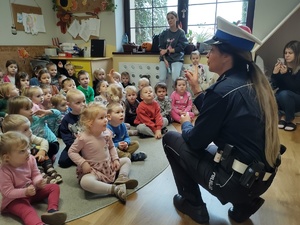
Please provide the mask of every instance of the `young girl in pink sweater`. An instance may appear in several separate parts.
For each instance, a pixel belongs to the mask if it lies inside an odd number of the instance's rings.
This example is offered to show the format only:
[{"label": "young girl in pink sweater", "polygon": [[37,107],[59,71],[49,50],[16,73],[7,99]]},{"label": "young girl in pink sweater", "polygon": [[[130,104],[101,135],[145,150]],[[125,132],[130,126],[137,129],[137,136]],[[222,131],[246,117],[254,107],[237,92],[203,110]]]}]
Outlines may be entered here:
[{"label": "young girl in pink sweater", "polygon": [[[131,165],[130,159],[126,157],[122,158],[119,158],[112,139],[112,134],[107,128],[107,110],[105,106],[99,103],[93,102],[88,105],[82,112],[80,116],[80,123],[84,131],[80,133],[69,149],[68,154],[70,158],[77,166],[77,173],[80,185],[84,190],[98,194],[110,194],[114,195],[123,203],[125,203],[127,195],[126,188],[131,189],[135,188],[138,184],[138,180],[130,179],[128,177]],[[116,177],[118,171],[118,177]]]},{"label": "young girl in pink sweater", "polygon": [[192,106],[192,100],[190,92],[187,91],[187,84],[186,80],[182,77],[180,77],[175,80],[175,91],[170,95],[172,105],[171,116],[174,121],[179,122],[180,122],[180,117],[186,113],[189,113],[190,118],[192,119],[194,118],[194,114],[195,113],[191,112]]},{"label": "young girl in pink sweater", "polygon": [[[7,212],[12,214],[22,219],[23,223],[26,225],[34,224],[39,225],[47,224],[54,225],[61,225],[65,223],[67,217],[66,213],[58,211],[59,198],[60,190],[58,184],[46,184],[46,183],[38,169],[35,158],[30,154],[29,145],[29,139],[24,135],[19,132],[14,131],[10,131],[0,135],[0,156],[1,160],[0,169],[0,191],[2,195],[1,210],[2,213]],[[31,204],[42,201],[47,197],[48,203],[47,212],[42,214],[41,219]]]}]

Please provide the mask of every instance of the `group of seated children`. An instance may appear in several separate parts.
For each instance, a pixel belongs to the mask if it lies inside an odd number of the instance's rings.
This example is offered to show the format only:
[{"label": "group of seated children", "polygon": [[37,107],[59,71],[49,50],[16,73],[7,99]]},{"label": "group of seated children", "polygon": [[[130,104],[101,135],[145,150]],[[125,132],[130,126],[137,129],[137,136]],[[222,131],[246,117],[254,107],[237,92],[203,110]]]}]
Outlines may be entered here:
[{"label": "group of seated children", "polygon": [[[19,217],[27,224],[28,219],[36,224],[63,224],[66,219],[66,213],[58,211],[59,188],[58,184],[63,181],[62,177],[53,167],[59,148],[58,136],[66,144],[58,160],[59,167],[66,168],[77,164],[77,176],[82,189],[99,194],[114,194],[121,202],[126,203],[126,189],[135,188],[138,184],[137,180],[129,178],[130,165],[132,161],[144,161],[148,156],[143,152],[137,152],[140,142],[131,140],[129,136],[136,135],[141,138],[150,137],[160,139],[167,130],[167,125],[174,121],[180,123],[180,115],[189,112],[192,119],[194,115],[192,109],[192,96],[188,90],[186,79],[179,77],[175,82],[175,89],[171,96],[167,96],[167,87],[165,83],[159,82],[152,87],[148,77],[142,76],[138,82],[138,89],[130,81],[130,76],[128,72],[118,73],[112,69],[108,74],[101,68],[94,71],[93,87],[89,87],[90,77],[86,71],[80,70],[75,77],[74,65],[67,63],[64,67],[67,74],[63,75],[58,73],[57,65],[51,62],[44,68],[38,65],[34,70],[34,76],[30,78],[27,73],[18,71],[18,66],[15,60],[8,60],[6,64],[7,72],[0,70],[1,79],[0,88],[0,116],[2,117],[0,139],[0,189],[2,196],[1,211],[6,211]],[[33,198],[39,201],[48,197],[48,211],[39,218],[30,204]],[[199,84],[203,82],[202,67],[195,63],[191,68],[199,71]],[[20,210],[26,201],[30,217]],[[24,170],[28,172],[17,173]],[[59,69],[63,66],[59,63]],[[19,194],[13,194],[19,190]]]}]

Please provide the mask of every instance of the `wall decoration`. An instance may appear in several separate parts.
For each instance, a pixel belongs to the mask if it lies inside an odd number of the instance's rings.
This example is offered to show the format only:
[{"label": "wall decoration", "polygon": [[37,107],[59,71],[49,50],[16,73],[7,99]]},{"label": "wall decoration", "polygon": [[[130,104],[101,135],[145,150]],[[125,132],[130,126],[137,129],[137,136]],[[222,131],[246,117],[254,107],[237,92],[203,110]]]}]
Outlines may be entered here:
[{"label": "wall decoration", "polygon": [[110,11],[114,12],[115,8],[116,10],[117,5],[114,4],[113,0],[52,0],[53,4],[53,10],[58,11],[64,11],[72,13],[81,13],[94,12],[94,13],[98,12],[97,14],[102,11]]}]

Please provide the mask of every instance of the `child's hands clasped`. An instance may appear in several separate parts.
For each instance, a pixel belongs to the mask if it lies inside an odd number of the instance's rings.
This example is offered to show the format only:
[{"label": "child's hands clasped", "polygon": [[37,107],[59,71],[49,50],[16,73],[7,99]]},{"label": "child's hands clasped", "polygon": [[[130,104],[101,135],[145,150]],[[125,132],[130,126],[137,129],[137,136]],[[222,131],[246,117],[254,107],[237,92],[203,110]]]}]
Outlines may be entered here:
[{"label": "child's hands clasped", "polygon": [[44,179],[42,179],[38,181],[36,185],[37,188],[40,189],[44,188],[46,184],[46,180]]},{"label": "child's hands clasped", "polygon": [[128,149],[128,143],[124,141],[120,141],[122,142],[119,142],[119,149],[125,151]]},{"label": "child's hands clasped", "polygon": [[86,161],[82,164],[82,168],[83,174],[87,174],[91,172],[91,168],[90,164]]},{"label": "child's hands clasped", "polygon": [[36,190],[34,186],[32,184],[28,186],[25,192],[25,195],[28,196],[34,196],[36,194]]},{"label": "child's hands clasped", "polygon": [[118,159],[117,159],[113,161],[113,168],[116,170],[114,171],[118,171],[120,168],[120,163]]}]

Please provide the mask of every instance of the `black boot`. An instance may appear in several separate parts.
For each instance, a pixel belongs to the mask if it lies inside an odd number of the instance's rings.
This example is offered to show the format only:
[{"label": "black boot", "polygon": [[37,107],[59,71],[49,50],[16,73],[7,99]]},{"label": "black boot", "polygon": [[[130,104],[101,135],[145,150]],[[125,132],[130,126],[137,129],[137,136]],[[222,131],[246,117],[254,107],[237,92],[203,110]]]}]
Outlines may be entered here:
[{"label": "black boot", "polygon": [[198,206],[194,206],[189,203],[185,198],[178,194],[173,197],[173,203],[176,209],[184,214],[188,215],[190,217],[195,221],[200,224],[209,222],[209,215],[205,204]]},{"label": "black boot", "polygon": [[242,204],[236,205],[228,210],[228,214],[230,218],[239,223],[241,223],[248,219],[251,215],[255,213],[263,204],[265,200],[260,197],[259,197],[255,199],[250,203],[248,204]]}]

